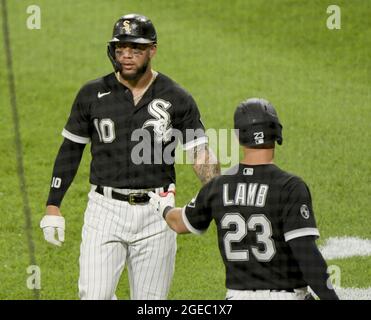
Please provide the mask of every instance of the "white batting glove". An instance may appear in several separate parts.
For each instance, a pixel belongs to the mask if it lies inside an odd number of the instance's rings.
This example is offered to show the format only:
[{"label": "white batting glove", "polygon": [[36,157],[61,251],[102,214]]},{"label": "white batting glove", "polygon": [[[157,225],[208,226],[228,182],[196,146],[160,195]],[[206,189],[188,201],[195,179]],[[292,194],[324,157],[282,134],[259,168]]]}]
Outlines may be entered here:
[{"label": "white batting glove", "polygon": [[170,208],[174,208],[175,206],[175,186],[174,184],[170,184],[168,191],[163,193],[157,194],[153,192],[149,192],[148,194],[151,198],[149,202],[152,207],[153,207],[156,214],[165,219],[164,212],[166,216],[166,214],[169,209]]},{"label": "white batting glove", "polygon": [[[40,222],[40,226],[43,230],[45,240],[50,243],[54,245],[61,246],[65,239],[65,220],[63,216],[49,215],[45,215]],[[56,231],[58,236],[58,241],[55,237],[55,235]]]}]

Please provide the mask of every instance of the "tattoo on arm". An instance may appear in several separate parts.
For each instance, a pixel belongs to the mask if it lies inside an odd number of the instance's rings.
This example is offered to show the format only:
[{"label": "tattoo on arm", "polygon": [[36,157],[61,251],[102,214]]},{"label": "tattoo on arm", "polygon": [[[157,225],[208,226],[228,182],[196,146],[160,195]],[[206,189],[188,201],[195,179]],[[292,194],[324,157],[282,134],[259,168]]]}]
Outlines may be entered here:
[{"label": "tattoo on arm", "polygon": [[220,175],[220,164],[219,164],[215,154],[213,152],[209,147],[208,144],[203,144],[193,148],[193,149],[189,150],[189,155],[193,161],[193,168],[195,172],[199,178],[202,184],[206,184],[209,181],[214,177]]}]

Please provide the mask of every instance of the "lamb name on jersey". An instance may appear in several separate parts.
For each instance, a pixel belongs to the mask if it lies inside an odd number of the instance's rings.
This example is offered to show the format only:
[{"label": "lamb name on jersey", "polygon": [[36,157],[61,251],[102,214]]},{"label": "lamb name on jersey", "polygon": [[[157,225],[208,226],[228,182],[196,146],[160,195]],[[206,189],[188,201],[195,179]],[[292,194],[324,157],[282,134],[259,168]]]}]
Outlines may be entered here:
[{"label": "lamb name on jersey", "polygon": [[236,187],[235,186],[235,191],[234,195],[229,193],[230,187],[226,182],[223,186],[223,202],[224,206],[232,206],[236,205],[243,206],[247,206],[264,207],[266,200],[269,187],[267,184],[252,183],[246,184],[248,183],[238,183]]}]

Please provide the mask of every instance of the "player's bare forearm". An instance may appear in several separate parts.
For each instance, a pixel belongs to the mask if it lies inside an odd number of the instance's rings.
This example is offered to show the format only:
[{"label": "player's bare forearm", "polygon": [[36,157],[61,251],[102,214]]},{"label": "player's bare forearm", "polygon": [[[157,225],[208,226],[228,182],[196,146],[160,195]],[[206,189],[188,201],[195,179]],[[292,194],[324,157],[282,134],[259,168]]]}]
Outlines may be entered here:
[{"label": "player's bare forearm", "polygon": [[185,233],[189,233],[190,232],[187,228],[183,221],[182,214],[182,208],[177,207],[170,210],[169,210],[167,214],[165,219],[170,228],[179,234]]},{"label": "player's bare forearm", "polygon": [[52,205],[47,205],[46,208],[46,214],[51,215],[61,216],[62,215],[60,211],[59,207]]},{"label": "player's bare forearm", "polygon": [[202,183],[204,185],[214,177],[220,175],[220,165],[214,152],[209,148],[208,144],[203,144],[198,146],[197,146],[189,151],[189,155],[194,161],[193,168],[196,174]]}]

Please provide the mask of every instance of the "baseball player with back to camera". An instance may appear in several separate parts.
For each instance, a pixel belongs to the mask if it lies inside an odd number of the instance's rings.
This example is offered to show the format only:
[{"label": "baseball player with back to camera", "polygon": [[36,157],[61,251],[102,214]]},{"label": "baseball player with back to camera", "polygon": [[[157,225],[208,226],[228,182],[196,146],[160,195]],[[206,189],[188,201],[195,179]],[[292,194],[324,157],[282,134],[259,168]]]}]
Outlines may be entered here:
[{"label": "baseball player with back to camera", "polygon": [[200,234],[207,230],[212,219],[216,222],[219,247],[226,270],[227,299],[246,300],[295,300],[314,299],[308,292],[308,285],[320,299],[339,299],[330,283],[326,263],[316,245],[315,240],[319,235],[314,216],[309,188],[302,179],[282,170],[273,163],[275,143],[282,144],[282,128],[275,110],[271,103],[263,99],[252,98],[243,102],[237,108],[234,115],[234,126],[238,131],[239,142],[244,152],[244,158],[231,173],[214,178],[202,187],[195,199],[183,208],[173,208],[173,194],[163,196],[152,193],[150,202],[158,214],[162,215],[172,229],[179,233],[191,233]]},{"label": "baseball player with back to camera", "polygon": [[[193,169],[204,184],[221,171],[215,156],[209,148],[198,108],[192,96],[171,79],[151,68],[151,60],[156,55],[157,37],[153,24],[146,16],[131,14],[121,17],[114,25],[113,36],[108,45],[107,52],[115,72],[89,82],[81,88],[73,104],[71,113],[62,133],[64,139],[54,164],[51,186],[45,214],[40,223],[47,241],[59,246],[64,240],[65,221],[58,208],[78,169],[85,145],[91,142],[90,182],[92,186],[84,218],[80,256],[79,295],[81,299],[116,299],[115,290],[124,267],[128,267],[131,299],[166,299],[174,270],[176,247],[176,233],[170,229],[164,220],[155,214],[149,200],[148,191],[158,193],[167,192],[170,185],[175,183],[174,162],[162,158],[161,150],[175,141],[175,145],[180,140],[184,148],[194,161]],[[143,152],[151,151],[151,161],[137,164],[135,156],[139,141],[134,135],[146,132],[151,136],[144,144]],[[159,149],[162,161],[154,162],[153,157]],[[178,139],[171,135],[172,130],[180,132]]]}]

